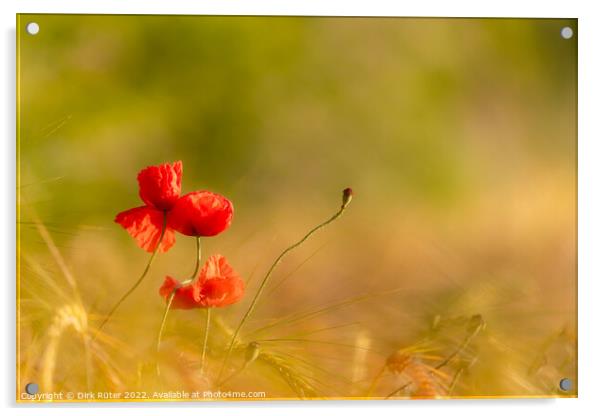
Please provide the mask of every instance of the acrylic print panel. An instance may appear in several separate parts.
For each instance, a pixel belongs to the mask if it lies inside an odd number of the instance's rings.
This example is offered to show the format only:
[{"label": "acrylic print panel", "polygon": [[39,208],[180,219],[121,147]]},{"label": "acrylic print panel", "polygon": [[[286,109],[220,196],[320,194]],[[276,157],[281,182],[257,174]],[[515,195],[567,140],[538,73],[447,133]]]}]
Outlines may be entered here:
[{"label": "acrylic print panel", "polygon": [[576,259],[576,19],[477,19],[38,15],[18,15],[18,345],[17,400],[24,402],[95,401],[499,398],[510,397],[573,397],[577,396]]}]

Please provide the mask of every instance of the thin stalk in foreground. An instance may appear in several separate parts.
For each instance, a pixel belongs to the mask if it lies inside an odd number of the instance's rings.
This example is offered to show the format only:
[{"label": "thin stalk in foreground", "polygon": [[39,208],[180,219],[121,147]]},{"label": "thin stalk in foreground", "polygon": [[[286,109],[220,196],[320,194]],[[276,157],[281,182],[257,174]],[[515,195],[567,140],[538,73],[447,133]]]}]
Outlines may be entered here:
[{"label": "thin stalk in foreground", "polygon": [[[160,237],[156,246],[152,253],[146,266],[141,275],[131,288],[125,293],[113,307],[107,315],[100,325],[97,330],[97,334],[106,324],[110,320],[112,316],[121,305],[134,291],[141,283],[147,275],[159,249],[163,240],[167,225],[167,213],[164,213],[163,219],[163,223],[161,231]],[[96,336],[95,334],[94,338],[95,340]]]},{"label": "thin stalk in foreground", "polygon": [[211,308],[209,307],[207,308],[206,309],[206,314],[205,331],[203,344],[202,351],[200,369],[202,375],[204,372],[205,360],[209,334],[211,315]]},{"label": "thin stalk in foreground", "polygon": [[458,347],[455,351],[454,351],[446,358],[440,363],[434,367],[437,370],[442,368],[450,363],[453,359],[464,351],[468,345],[478,334],[484,327],[485,323],[481,315],[475,315],[471,318],[473,326],[468,332],[464,340]]},{"label": "thin stalk in foreground", "polygon": [[169,311],[177,290],[183,286],[185,286],[193,282],[196,277],[200,267],[201,257],[201,250],[200,237],[197,237],[196,240],[196,261],[194,270],[189,279],[184,281],[170,293],[162,319],[157,338],[157,342],[156,347],[157,354],[159,353],[162,336]]},{"label": "thin stalk in foreground", "polygon": [[330,218],[312,229],[303,237],[298,241],[284,250],[275,260],[264,277],[248,309],[241,320],[232,337],[225,357],[217,377],[218,383],[221,378],[231,355],[237,337],[246,321],[247,321],[254,310],[260,297],[270,278],[274,270],[286,255],[304,243],[312,235],[319,230],[325,227],[340,217],[343,213],[351,201],[352,197],[352,192],[351,188],[346,188],[343,192],[343,201],[341,206],[337,212]]}]

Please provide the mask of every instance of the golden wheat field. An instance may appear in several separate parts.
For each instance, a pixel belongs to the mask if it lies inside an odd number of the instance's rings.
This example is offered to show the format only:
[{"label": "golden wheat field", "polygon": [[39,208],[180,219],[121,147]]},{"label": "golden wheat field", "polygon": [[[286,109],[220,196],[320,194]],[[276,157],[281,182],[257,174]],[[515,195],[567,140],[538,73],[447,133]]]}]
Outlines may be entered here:
[{"label": "golden wheat field", "polygon": [[[296,18],[283,17],[22,15],[18,16],[17,401],[90,401],[368,399],[386,400],[485,397],[573,397],[577,396],[576,97],[576,41],[559,36],[563,26],[576,27],[576,20],[540,19]],[[23,30],[30,20],[40,24],[39,34],[29,35]],[[561,379],[573,381],[569,391],[559,389]]]}]

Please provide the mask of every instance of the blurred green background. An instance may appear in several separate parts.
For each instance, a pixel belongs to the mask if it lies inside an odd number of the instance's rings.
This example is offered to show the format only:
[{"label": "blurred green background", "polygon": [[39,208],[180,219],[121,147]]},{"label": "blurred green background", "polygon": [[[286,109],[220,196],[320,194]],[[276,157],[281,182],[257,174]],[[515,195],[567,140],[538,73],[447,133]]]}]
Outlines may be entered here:
[{"label": "blurred green background", "polygon": [[[205,254],[223,253],[248,282],[250,294],[276,254],[338,208],[341,190],[350,185],[357,195],[345,216],[285,261],[258,313],[263,319],[361,294],[399,290],[324,319],[330,323],[358,321],[374,344],[392,351],[417,339],[432,317],[482,314],[492,334],[508,343],[518,367],[527,369],[551,334],[561,331],[576,332],[576,257],[577,41],[560,37],[562,27],[578,28],[576,19],[484,19],[21,15],[19,34],[19,131],[20,143],[21,251],[50,268],[54,267],[45,246],[32,224],[32,211],[47,225],[78,281],[84,300],[92,312],[102,314],[138,275],[148,257],[113,220],[116,213],[140,205],[135,174],[145,166],[176,160],[184,161],[183,192],[206,188],[223,194],[235,203],[234,222],[226,233],[204,242]],[[174,248],[160,259],[152,275],[122,314],[146,308],[155,312],[139,316],[134,332],[156,327],[162,304],[156,292],[166,272],[182,279],[192,269],[194,242],[180,235]],[[541,387],[541,375],[517,370],[523,379],[504,373],[504,358],[494,358],[502,370],[479,374],[466,394],[548,394],[555,379]],[[550,374],[576,375],[573,337],[569,363],[546,370]],[[22,348],[45,327],[42,317],[23,330]],[[24,25],[32,20],[41,25],[37,36],[25,34]],[[245,309],[239,305],[222,312],[236,319]],[[24,266],[21,278],[25,281],[35,273]]]}]

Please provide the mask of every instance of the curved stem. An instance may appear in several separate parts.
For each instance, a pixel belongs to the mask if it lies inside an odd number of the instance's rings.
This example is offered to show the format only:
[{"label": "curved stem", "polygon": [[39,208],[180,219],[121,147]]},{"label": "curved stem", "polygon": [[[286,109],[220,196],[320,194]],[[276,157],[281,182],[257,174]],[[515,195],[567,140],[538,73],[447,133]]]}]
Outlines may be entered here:
[{"label": "curved stem", "polygon": [[202,351],[200,369],[202,375],[204,372],[205,360],[206,354],[209,335],[210,324],[211,316],[211,308],[207,307],[209,308],[206,308],[206,316],[205,331],[203,344]]},{"label": "curved stem", "polygon": [[170,308],[176,293],[178,289],[182,287],[192,283],[195,279],[198,273],[200,267],[201,257],[201,250],[200,237],[197,237],[196,240],[196,261],[194,270],[189,279],[184,281],[179,285],[171,292],[166,305],[162,319],[157,338],[157,342],[156,347],[157,354],[159,353],[162,337],[165,325]]},{"label": "curved stem", "polygon": [[286,255],[301,245],[313,235],[314,233],[330,224],[341,216],[351,201],[350,195],[345,193],[349,190],[345,190],[343,196],[343,203],[337,212],[332,217],[318,225],[312,229],[298,241],[284,250],[275,260],[264,277],[249,307],[241,320],[232,337],[224,360],[221,367],[217,379],[219,383],[232,352],[237,337],[246,321],[247,321],[254,310],[260,297],[270,278],[274,270]]},{"label": "curved stem", "polygon": [[171,292],[167,301],[165,309],[162,318],[157,338],[156,351],[159,352],[162,338],[162,336],[167,318],[168,313],[176,293],[177,289],[177,288]]},{"label": "curved stem", "polygon": [[378,383],[386,370],[386,365],[382,367],[382,368],[376,375],[373,380],[365,396],[369,398],[372,394]]},{"label": "curved stem", "polygon": [[[152,253],[146,266],[141,275],[131,288],[123,295],[113,307],[102,322],[98,328],[96,334],[106,325],[116,311],[121,305],[135,290],[142,282],[147,275],[159,249],[163,240],[167,226],[167,214],[168,213],[164,212],[163,221],[160,237],[156,246]],[[93,337],[96,338],[97,334]]]}]

